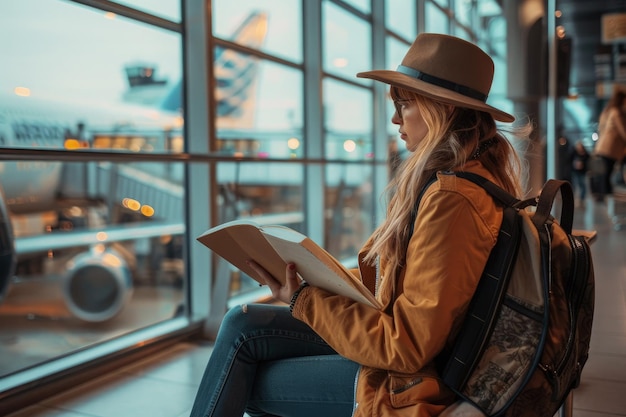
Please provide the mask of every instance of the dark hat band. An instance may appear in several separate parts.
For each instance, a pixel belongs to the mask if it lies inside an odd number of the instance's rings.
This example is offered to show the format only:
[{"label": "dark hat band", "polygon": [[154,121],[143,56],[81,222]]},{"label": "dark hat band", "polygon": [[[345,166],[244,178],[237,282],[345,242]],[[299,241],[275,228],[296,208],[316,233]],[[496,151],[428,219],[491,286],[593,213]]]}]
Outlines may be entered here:
[{"label": "dark hat band", "polygon": [[488,96],[478,91],[463,85],[459,84],[434,76],[422,72],[406,66],[399,65],[396,71],[430,84],[434,85],[459,93],[465,96],[479,100],[486,103],[487,97]]}]

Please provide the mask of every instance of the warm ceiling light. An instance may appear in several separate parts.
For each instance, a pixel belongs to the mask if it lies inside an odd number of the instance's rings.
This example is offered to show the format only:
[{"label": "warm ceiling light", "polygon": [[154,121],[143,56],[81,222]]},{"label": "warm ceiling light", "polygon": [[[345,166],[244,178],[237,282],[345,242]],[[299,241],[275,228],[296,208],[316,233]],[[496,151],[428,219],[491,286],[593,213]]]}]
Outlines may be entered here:
[{"label": "warm ceiling light", "polygon": [[30,96],[31,92],[29,88],[23,87],[17,87],[13,90],[16,95],[26,97]]}]

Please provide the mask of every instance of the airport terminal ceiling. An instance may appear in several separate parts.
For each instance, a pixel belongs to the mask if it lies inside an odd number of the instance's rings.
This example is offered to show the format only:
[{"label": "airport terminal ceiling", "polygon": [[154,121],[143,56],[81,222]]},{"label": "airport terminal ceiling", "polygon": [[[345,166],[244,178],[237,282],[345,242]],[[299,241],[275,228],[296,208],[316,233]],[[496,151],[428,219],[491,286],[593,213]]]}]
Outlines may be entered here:
[{"label": "airport terminal ceiling", "polygon": [[564,26],[567,36],[572,38],[574,51],[571,64],[572,72],[571,84],[583,86],[593,85],[594,75],[593,66],[594,56],[602,44],[602,15],[617,13],[626,13],[626,0],[556,0],[556,9],[562,12],[557,24]]}]

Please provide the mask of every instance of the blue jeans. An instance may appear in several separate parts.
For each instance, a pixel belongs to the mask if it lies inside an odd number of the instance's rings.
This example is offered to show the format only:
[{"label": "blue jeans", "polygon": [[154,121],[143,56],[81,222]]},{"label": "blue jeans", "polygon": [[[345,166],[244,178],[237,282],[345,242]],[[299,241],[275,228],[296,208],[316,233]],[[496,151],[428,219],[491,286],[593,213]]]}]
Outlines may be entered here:
[{"label": "blue jeans", "polygon": [[354,402],[354,384],[359,365],[340,356],[304,323],[292,317],[287,307],[264,305],[247,305],[247,312],[241,307],[236,307],[227,312],[222,323],[191,412],[191,417],[241,417],[245,411],[252,417],[309,417],[330,416],[334,417],[351,416]]}]

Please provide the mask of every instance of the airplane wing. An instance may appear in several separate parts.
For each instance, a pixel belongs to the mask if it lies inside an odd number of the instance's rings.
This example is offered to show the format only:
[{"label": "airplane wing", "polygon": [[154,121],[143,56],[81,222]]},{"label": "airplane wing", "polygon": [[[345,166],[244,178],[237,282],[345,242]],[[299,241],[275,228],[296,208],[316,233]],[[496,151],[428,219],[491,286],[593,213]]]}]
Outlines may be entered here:
[{"label": "airplane wing", "polygon": [[15,238],[15,254],[20,255],[85,246],[154,237],[166,235],[179,235],[185,232],[185,223],[147,222],[109,226],[76,231],[54,231],[46,234],[34,236]]}]

